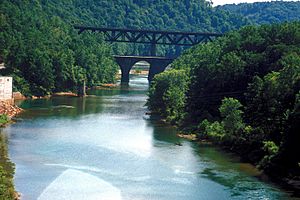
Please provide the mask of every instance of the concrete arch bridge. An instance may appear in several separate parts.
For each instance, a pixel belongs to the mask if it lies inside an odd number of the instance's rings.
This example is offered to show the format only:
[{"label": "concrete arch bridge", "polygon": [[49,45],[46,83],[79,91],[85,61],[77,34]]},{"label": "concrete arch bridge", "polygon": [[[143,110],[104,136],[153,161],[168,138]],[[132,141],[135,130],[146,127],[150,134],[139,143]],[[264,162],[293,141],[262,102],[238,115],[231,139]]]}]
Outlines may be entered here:
[{"label": "concrete arch bridge", "polygon": [[156,74],[163,72],[166,68],[174,59],[165,57],[156,56],[156,46],[159,45],[191,46],[198,44],[202,42],[207,42],[211,41],[216,38],[223,35],[219,33],[190,32],[166,31],[143,30],[120,28],[101,28],[86,26],[74,26],[75,29],[78,30],[78,35],[85,31],[88,31],[100,33],[104,36],[104,40],[110,42],[137,43],[147,44],[151,45],[150,52],[150,56],[146,56],[126,55],[127,56],[116,55],[114,56],[116,61],[120,67],[122,72],[121,79],[121,83],[125,84],[129,84],[129,73],[131,69],[137,62],[144,61],[148,62],[150,66],[148,77],[149,82],[151,82]]}]

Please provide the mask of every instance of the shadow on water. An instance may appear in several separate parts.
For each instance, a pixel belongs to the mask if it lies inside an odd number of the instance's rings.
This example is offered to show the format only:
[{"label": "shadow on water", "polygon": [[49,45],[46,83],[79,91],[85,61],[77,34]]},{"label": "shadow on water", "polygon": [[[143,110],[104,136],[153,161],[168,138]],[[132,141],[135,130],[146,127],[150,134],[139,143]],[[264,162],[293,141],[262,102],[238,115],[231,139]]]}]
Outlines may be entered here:
[{"label": "shadow on water", "polygon": [[176,130],[173,126],[169,125],[162,121],[161,122],[161,118],[159,116],[151,115],[146,121],[146,123],[147,127],[152,128],[153,132],[152,134],[153,136],[154,142],[163,142],[172,144],[176,145],[177,144],[181,144],[182,141],[184,141],[180,138],[176,136],[177,131]]},{"label": "shadow on water", "polygon": [[71,97],[54,97],[49,99],[25,100],[18,103],[19,106],[26,110],[18,117],[23,118],[23,117],[28,118],[52,117],[65,117],[76,118],[82,115],[92,114],[101,112],[103,109],[102,99],[98,97],[85,97],[81,98]]},{"label": "shadow on water", "polygon": [[[204,164],[202,171],[199,172],[199,176],[208,179],[225,187],[231,192],[231,196],[236,198],[240,198],[245,195],[252,199],[275,199],[286,200],[290,199],[299,200],[299,198],[293,196],[293,194],[288,191],[284,191],[286,194],[282,193],[283,190],[277,185],[275,183],[271,182],[269,178],[251,164],[241,162],[240,158],[232,153],[226,152],[220,148],[209,144],[194,144],[195,153],[200,157],[200,163]],[[261,196],[256,196],[259,194]]]}]

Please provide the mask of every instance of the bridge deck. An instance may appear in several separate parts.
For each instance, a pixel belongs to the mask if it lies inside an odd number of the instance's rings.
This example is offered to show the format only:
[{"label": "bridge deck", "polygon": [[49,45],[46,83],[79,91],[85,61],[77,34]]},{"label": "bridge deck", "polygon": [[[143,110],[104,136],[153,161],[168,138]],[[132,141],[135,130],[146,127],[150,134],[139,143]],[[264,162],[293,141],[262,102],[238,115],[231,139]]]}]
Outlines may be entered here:
[{"label": "bridge deck", "polygon": [[175,58],[164,57],[156,56],[123,56],[115,55],[112,57],[117,58],[132,59],[147,60],[174,60]]}]

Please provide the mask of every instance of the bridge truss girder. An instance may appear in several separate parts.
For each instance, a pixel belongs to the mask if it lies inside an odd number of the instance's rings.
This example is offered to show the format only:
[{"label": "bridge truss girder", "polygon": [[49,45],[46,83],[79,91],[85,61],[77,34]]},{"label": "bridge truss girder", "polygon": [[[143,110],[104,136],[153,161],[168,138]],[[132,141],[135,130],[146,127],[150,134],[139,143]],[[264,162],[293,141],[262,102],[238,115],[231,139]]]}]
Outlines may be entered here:
[{"label": "bridge truss girder", "polygon": [[212,40],[217,37],[222,36],[222,34],[216,33],[187,32],[165,31],[141,30],[130,29],[114,28],[101,28],[82,26],[74,26],[75,29],[77,29],[79,34],[85,31],[99,32],[103,33],[105,41],[114,42],[137,43],[149,44],[156,45],[156,44],[163,45],[171,45],[188,46],[192,46],[202,42],[207,42]]}]

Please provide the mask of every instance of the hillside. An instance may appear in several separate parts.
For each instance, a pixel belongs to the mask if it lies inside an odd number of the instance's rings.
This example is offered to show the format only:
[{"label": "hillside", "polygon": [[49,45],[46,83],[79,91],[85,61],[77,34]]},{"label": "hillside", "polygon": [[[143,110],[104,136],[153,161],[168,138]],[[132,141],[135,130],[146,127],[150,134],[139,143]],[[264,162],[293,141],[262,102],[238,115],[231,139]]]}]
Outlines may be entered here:
[{"label": "hillside", "polygon": [[227,11],[231,13],[239,14],[245,17],[253,23],[256,24],[267,24],[284,22],[291,21],[300,21],[300,2],[293,2],[275,1],[272,2],[262,2],[250,4],[245,3],[237,4],[239,5],[232,4],[221,6],[216,7],[217,10],[221,11]]},{"label": "hillside", "polygon": [[105,0],[99,1],[91,0],[87,1],[75,0],[70,1],[48,0],[41,0],[40,4],[48,15],[55,15],[60,17],[65,21],[71,24],[85,24],[99,26],[119,27],[152,29],[159,30],[174,30],[197,31],[208,31],[225,32],[234,28],[238,28],[246,23],[241,17],[239,19],[235,14],[231,14],[221,11],[217,11],[211,7],[210,3],[204,0],[193,0],[179,1],[167,0],[163,1],[159,0],[119,0],[113,1]]},{"label": "hillside", "polygon": [[[94,0],[86,1],[75,0],[71,1],[50,0],[41,2],[42,9],[50,16],[56,15],[60,17],[69,25],[75,24],[96,26],[101,27],[123,27],[137,29],[164,30],[187,31],[198,32],[196,31],[207,32],[226,32],[233,29],[237,29],[249,23],[239,15],[230,13],[222,10],[218,11],[211,7],[210,2],[203,0],[195,0],[177,1],[167,0],[163,1],[159,0],[145,0],[141,1],[133,0],[123,0],[111,1],[107,0],[97,1]],[[112,46],[114,53],[123,55],[128,54],[145,55],[149,55],[149,46],[140,44],[113,44]],[[158,46],[158,54],[173,57],[179,55],[184,48],[180,47]]]},{"label": "hillside", "polygon": [[[85,1],[79,0],[60,1],[56,0],[26,0],[22,1],[2,0],[0,4],[0,62],[4,61],[7,68],[3,75],[13,75],[16,89],[27,95],[36,95],[41,96],[61,91],[71,90],[75,91],[85,78],[89,87],[99,84],[114,82],[116,72],[118,68],[112,57],[113,54],[126,55],[130,54],[143,55],[149,54],[149,46],[140,44],[117,44],[109,45],[104,42],[100,34],[86,34],[78,35],[72,26],[76,24],[83,25],[150,29],[159,30],[195,31],[226,32],[237,29],[250,23],[249,19],[241,17],[241,13],[227,9],[213,8],[211,4],[204,0],[191,0],[179,1],[167,0],[163,1],[159,0],[117,0],[113,1],[105,0],[100,1],[92,0]],[[157,50],[159,55],[175,56],[180,54],[184,48],[180,47],[159,46]],[[282,6],[291,4],[284,2]],[[288,15],[293,12],[283,12]]]},{"label": "hillside", "polygon": [[[66,1],[52,0],[26,0],[22,1],[4,0],[0,2],[0,60],[5,62],[6,70],[2,75],[13,75],[16,89],[27,95],[34,95],[41,96],[61,91],[71,90],[76,91],[77,87],[81,85],[84,78],[90,87],[99,84],[113,82],[117,68],[112,58],[113,54],[148,54],[147,46],[141,45],[115,44],[111,46],[104,43],[100,34],[90,34],[86,33],[79,36],[72,26],[76,24],[99,26],[137,28],[169,30],[209,31],[222,32],[238,28],[247,23],[243,19],[231,14],[221,11],[216,12],[209,3],[203,0],[175,1],[168,0],[164,1],[156,0],[147,1],[125,0],[112,1],[106,0],[101,1],[91,0],[87,1],[75,0]],[[160,47],[157,52],[164,55],[173,55],[181,51],[181,48],[167,47]]]}]

